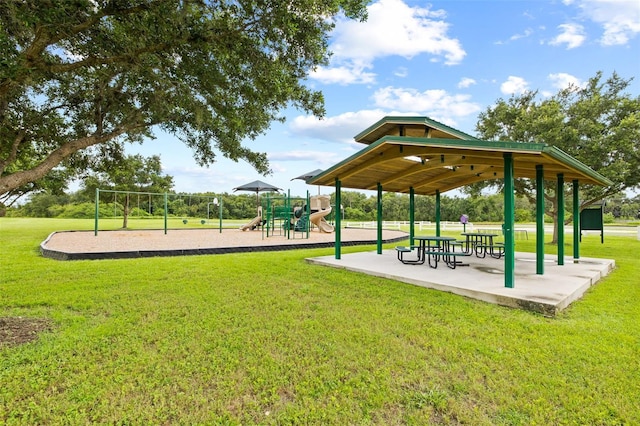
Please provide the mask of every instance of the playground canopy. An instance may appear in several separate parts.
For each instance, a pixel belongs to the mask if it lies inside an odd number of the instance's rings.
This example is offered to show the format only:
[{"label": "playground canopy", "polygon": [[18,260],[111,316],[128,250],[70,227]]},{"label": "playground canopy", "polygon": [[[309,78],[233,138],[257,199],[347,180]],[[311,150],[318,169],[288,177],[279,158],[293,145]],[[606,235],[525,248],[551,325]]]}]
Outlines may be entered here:
[{"label": "playground canopy", "polygon": [[[323,170],[321,169],[315,169],[315,170],[305,173],[299,176],[292,179],[290,180],[303,180],[307,182],[312,178],[317,175],[323,172]],[[318,185],[318,196],[320,193],[320,185]]]},{"label": "playground canopy", "polygon": [[234,192],[239,191],[247,191],[256,193],[256,199],[259,206],[259,192],[278,192],[282,190],[282,189],[270,184],[264,182],[259,180],[258,180],[233,188]]}]

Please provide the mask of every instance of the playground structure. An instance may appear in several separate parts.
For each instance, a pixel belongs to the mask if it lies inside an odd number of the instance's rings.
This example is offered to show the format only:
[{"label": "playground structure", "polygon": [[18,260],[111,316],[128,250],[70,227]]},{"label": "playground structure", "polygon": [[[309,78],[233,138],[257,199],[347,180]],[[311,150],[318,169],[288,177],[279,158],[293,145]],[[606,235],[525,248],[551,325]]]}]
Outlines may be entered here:
[{"label": "playground structure", "polygon": [[[157,229],[160,219],[163,223],[164,233],[167,234],[169,219],[175,224],[177,220],[183,225],[216,225],[221,233],[223,228],[223,195],[203,195],[158,193],[96,189],[94,233],[97,237],[100,219],[122,219],[126,223],[125,217],[139,219],[156,219],[145,221],[151,227]],[[321,233],[334,233],[335,227],[329,221],[334,213],[328,195],[319,195],[310,197],[308,190],[305,197],[291,197],[289,193],[283,196],[266,195],[257,207],[256,217],[240,226],[240,230],[245,231],[258,229],[262,231],[262,238],[282,235],[291,238],[309,238],[309,233],[316,228]]]},{"label": "playground structure", "polygon": [[309,238],[309,233],[310,229],[308,213],[309,197],[308,191],[305,197],[291,197],[289,193],[285,196],[268,196],[263,200],[262,207],[264,212],[266,212],[265,219],[263,223],[263,237],[270,237],[278,235],[284,236],[288,239],[295,238],[299,233],[301,238]]},{"label": "playground structure", "polygon": [[263,237],[284,236],[288,239],[295,238],[309,238],[309,233],[316,228],[322,233],[331,233],[335,230],[334,226],[325,219],[332,214],[333,210],[330,204],[330,198],[327,194],[310,197],[308,191],[305,197],[292,197],[288,194],[284,196],[265,196],[258,207],[257,216],[250,221],[240,226],[240,230],[244,231],[262,229]]},{"label": "playground structure", "polygon": [[329,233],[333,233],[335,229],[333,225],[326,221],[325,217],[331,214],[332,210],[330,203],[330,197],[326,195],[318,195],[310,198],[310,207],[311,213],[309,218],[312,224],[318,228],[320,232]]},{"label": "playground structure", "polygon": [[258,206],[257,216],[253,219],[247,223],[240,226],[239,229],[243,231],[252,230],[254,230],[264,224],[264,221],[262,217],[262,206]]}]

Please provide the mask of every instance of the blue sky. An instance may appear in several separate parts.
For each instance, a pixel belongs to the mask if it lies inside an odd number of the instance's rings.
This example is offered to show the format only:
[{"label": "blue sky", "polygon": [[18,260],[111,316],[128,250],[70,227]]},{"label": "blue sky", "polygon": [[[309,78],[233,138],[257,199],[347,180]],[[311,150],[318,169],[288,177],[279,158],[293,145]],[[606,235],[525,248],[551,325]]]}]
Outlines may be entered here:
[{"label": "blue sky", "polygon": [[[367,22],[339,21],[331,37],[332,60],[330,66],[312,72],[306,83],[325,95],[326,116],[321,120],[294,109],[285,111],[286,123],[273,123],[267,134],[244,144],[256,151],[267,152],[273,173],[265,178],[244,162],[236,163],[219,156],[219,161],[207,168],[197,166],[190,149],[171,136],[158,133],[156,139],[131,148],[131,152],[161,156],[164,172],[173,176],[176,192],[231,192],[234,187],[259,179],[291,191],[292,195],[315,194],[317,189],[293,178],[311,170],[326,169],[364,147],[352,141],[355,135],[386,115],[424,115],[474,135],[478,114],[500,99],[529,90],[539,90],[541,96],[548,96],[571,83],[580,85],[601,70],[607,78],[615,71],[623,78],[635,78],[629,91],[634,96],[640,95],[640,0],[437,1],[431,3],[422,1],[380,0],[369,5],[369,17]],[[330,194],[334,189],[326,187],[321,192]]]}]

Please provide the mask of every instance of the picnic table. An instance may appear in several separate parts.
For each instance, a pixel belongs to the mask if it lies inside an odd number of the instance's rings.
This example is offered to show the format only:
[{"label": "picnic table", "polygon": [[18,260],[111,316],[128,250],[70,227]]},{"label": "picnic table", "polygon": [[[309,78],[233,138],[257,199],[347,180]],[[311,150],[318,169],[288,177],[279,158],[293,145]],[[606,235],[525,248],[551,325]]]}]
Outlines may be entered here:
[{"label": "picnic table", "polygon": [[[398,258],[403,264],[424,264],[426,260],[430,267],[436,269],[441,259],[451,269],[463,264],[455,259],[459,256],[467,256],[470,254],[461,251],[456,253],[454,243],[457,239],[453,237],[431,236],[417,236],[413,238],[419,244],[409,247],[396,247]],[[415,259],[406,259],[404,255],[413,251],[415,248],[417,255]]]},{"label": "picnic table", "polygon": [[497,259],[501,258],[504,254],[504,243],[494,242],[493,238],[498,236],[498,234],[485,233],[479,232],[471,232],[469,233],[463,233],[460,235],[465,236],[464,251],[467,253],[471,254],[475,253],[476,257],[485,258],[487,254]]}]

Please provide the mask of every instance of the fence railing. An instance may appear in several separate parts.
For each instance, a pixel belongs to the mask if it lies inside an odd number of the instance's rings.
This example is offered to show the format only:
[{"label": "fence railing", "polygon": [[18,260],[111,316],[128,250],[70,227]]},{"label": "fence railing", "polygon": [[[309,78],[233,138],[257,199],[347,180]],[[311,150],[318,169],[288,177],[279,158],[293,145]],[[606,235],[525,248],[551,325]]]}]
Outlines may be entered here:
[{"label": "fence railing", "polygon": [[[441,230],[461,230],[465,229],[468,231],[474,231],[473,223],[467,223],[465,227],[462,223],[449,221],[441,221],[440,226]],[[409,229],[410,221],[382,221],[382,227],[386,229]],[[377,226],[377,221],[368,221],[354,222],[346,221],[345,224],[346,227],[371,229],[375,229]],[[426,221],[417,221],[413,223],[417,230],[435,230],[436,226],[436,222]]]}]

